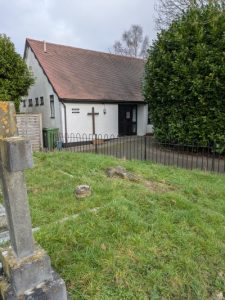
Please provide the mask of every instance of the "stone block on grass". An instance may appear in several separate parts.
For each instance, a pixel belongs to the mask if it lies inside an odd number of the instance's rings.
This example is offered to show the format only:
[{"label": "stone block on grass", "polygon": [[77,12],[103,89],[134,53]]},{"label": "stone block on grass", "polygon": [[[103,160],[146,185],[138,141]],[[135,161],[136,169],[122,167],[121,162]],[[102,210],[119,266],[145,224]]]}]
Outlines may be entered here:
[{"label": "stone block on grass", "polygon": [[34,287],[46,280],[52,280],[52,271],[51,267],[50,258],[42,248],[36,246],[35,250],[33,255],[19,260],[15,256],[11,247],[1,252],[1,260],[3,265],[4,273],[7,279],[11,284],[17,296],[23,294],[26,290]]},{"label": "stone block on grass", "polygon": [[76,187],[75,192],[75,196],[78,198],[83,198],[87,197],[91,195],[91,190],[90,186],[86,185],[80,185]]}]

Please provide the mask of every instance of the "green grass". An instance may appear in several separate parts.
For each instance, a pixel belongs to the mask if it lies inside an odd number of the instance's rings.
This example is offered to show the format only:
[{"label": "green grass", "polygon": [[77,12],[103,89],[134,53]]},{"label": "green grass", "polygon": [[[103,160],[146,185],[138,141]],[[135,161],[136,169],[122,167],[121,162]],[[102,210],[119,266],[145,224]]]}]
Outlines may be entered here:
[{"label": "green grass", "polygon": [[[47,251],[51,257],[53,266],[65,280],[72,299],[171,299],[210,299],[221,292],[225,295],[225,176],[165,167],[147,162],[128,161],[89,154],[65,153],[35,154],[35,168],[26,172],[33,226],[40,226],[41,230],[34,237]],[[119,165],[140,176],[141,181],[136,183],[121,179],[110,179],[105,174],[105,168]],[[74,189],[79,184],[90,184],[93,192],[91,197],[78,201],[74,195]],[[166,187],[152,190],[145,186],[145,180]],[[56,223],[65,217],[79,213],[79,217],[62,223]],[[99,207],[98,211],[92,213],[89,209]]]}]

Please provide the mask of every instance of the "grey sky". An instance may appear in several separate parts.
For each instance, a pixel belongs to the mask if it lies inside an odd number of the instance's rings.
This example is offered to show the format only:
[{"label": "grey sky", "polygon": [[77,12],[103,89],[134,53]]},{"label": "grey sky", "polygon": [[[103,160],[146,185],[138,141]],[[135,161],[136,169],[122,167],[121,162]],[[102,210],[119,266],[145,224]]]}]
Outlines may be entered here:
[{"label": "grey sky", "polygon": [[131,24],[139,24],[143,27],[144,31],[150,38],[150,40],[154,39],[156,35],[154,20],[154,3],[158,0],[0,0],[0,33],[4,33],[11,38],[15,45],[18,52],[22,54],[24,49],[25,38],[27,37],[84,48],[103,51],[108,51],[112,46],[115,40],[120,38],[123,31],[129,29]]}]

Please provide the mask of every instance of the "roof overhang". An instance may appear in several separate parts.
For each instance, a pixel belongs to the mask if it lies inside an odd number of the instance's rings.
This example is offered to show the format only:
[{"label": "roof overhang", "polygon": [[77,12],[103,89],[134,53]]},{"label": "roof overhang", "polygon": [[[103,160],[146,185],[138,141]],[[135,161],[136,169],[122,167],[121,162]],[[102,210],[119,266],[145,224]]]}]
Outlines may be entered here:
[{"label": "roof overhang", "polygon": [[64,103],[78,103],[82,104],[83,103],[87,104],[91,103],[100,104],[143,104],[143,105],[147,104],[147,102],[142,100],[136,100],[138,101],[131,100],[133,101],[125,100],[118,100],[100,99],[67,99],[59,98],[60,101]]}]

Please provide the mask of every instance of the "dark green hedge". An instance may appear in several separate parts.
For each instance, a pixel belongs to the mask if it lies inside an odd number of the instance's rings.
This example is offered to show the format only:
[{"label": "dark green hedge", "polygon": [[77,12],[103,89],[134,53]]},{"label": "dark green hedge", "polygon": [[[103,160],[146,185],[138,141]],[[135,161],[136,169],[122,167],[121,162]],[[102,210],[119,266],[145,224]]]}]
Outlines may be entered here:
[{"label": "dark green hedge", "polygon": [[203,9],[189,11],[179,20],[172,23],[169,29],[161,32],[149,51],[149,57],[146,66],[146,73],[144,85],[144,96],[149,103],[150,111],[150,117],[154,125],[156,137],[162,141],[169,141],[185,143],[197,143],[203,146],[216,141],[219,147],[225,146],[225,13],[221,8],[213,6],[208,6]]}]

